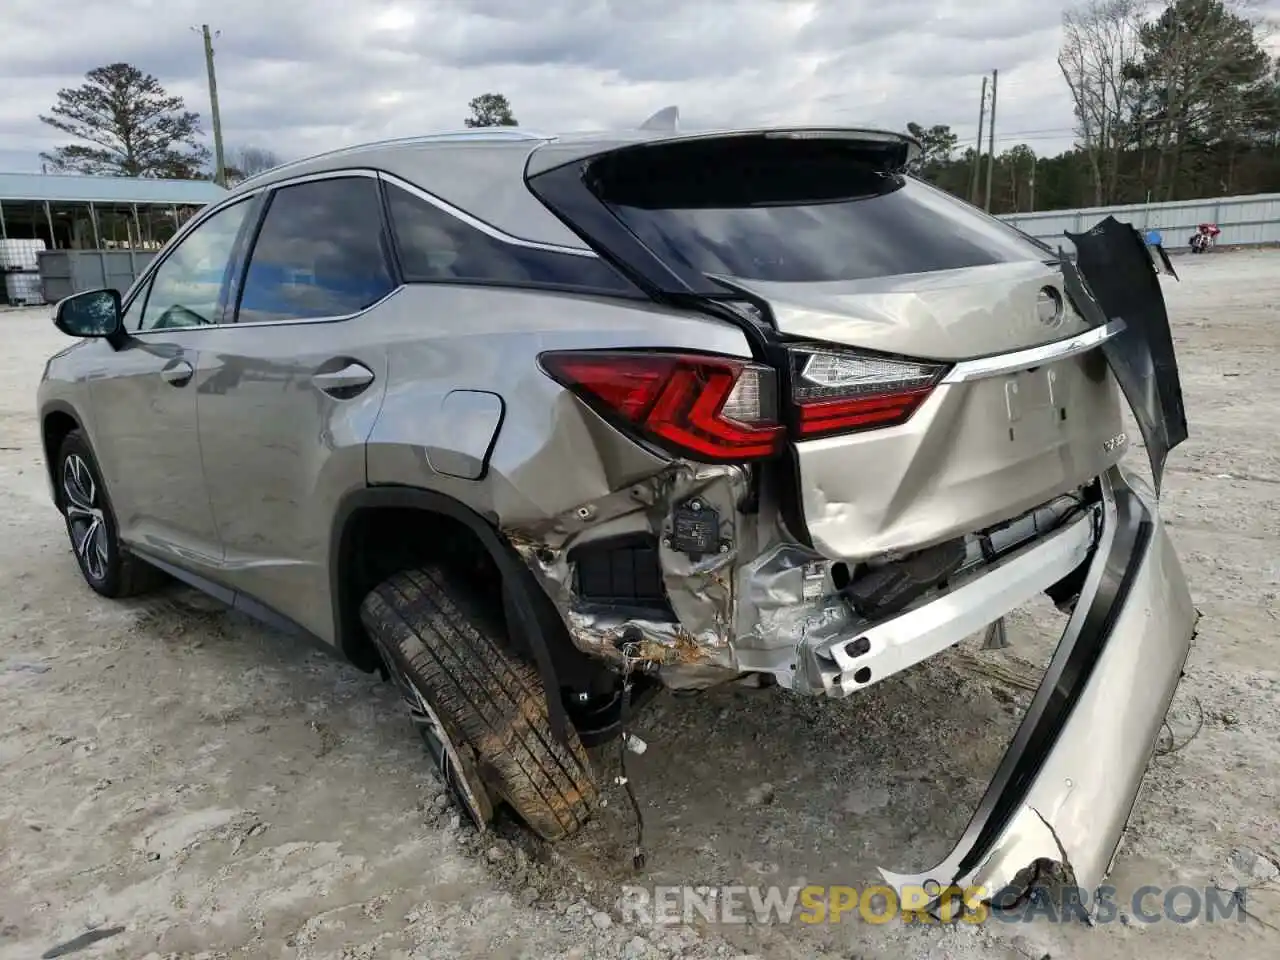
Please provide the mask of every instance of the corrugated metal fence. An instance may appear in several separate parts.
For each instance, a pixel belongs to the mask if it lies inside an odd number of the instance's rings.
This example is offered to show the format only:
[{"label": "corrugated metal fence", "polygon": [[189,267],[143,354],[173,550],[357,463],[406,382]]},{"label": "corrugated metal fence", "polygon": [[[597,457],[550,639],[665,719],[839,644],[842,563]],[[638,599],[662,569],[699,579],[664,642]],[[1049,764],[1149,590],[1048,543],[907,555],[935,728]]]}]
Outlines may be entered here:
[{"label": "corrugated metal fence", "polygon": [[1185,248],[1200,222],[1215,223],[1223,230],[1217,241],[1218,245],[1280,243],[1280,194],[1260,194],[1249,196],[1064,210],[1040,213],[1018,213],[1000,217],[1021,230],[1053,246],[1066,243],[1063,232],[1081,233],[1109,215],[1123,222],[1130,222],[1141,231],[1158,230],[1162,235],[1164,246],[1169,249]]},{"label": "corrugated metal fence", "polygon": [[45,302],[52,303],[75,293],[102,288],[114,288],[124,295],[137,277],[155,255],[155,251],[126,249],[122,250],[66,250],[40,251],[38,255],[39,270]]}]

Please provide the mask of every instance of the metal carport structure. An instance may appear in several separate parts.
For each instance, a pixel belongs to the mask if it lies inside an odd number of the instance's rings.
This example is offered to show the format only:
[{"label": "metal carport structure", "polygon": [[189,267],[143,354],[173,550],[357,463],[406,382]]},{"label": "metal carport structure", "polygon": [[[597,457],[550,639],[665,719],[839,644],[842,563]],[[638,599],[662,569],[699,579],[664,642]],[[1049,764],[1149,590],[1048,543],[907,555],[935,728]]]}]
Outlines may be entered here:
[{"label": "metal carport structure", "polygon": [[200,208],[227,195],[225,189],[210,181],[94,176],[0,173],[0,239],[44,239],[48,249],[157,249],[183,222]]}]

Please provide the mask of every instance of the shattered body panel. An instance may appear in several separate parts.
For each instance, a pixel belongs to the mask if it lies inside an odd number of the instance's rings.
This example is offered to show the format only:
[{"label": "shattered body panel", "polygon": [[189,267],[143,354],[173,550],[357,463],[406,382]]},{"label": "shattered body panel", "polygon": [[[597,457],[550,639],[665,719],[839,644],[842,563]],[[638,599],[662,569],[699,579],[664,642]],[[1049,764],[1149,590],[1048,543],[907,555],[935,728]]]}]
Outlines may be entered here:
[{"label": "shattered body panel", "polygon": [[1091,897],[1107,874],[1192,643],[1197,618],[1182,570],[1161,522],[1154,493],[1117,470],[1106,475],[1101,535],[1082,593],[1034,700],[960,842],[940,864],[917,874],[883,872],[886,880],[899,888],[919,883],[927,889],[981,887],[988,895],[1027,887],[1046,864],[1064,868],[1069,881]]}]

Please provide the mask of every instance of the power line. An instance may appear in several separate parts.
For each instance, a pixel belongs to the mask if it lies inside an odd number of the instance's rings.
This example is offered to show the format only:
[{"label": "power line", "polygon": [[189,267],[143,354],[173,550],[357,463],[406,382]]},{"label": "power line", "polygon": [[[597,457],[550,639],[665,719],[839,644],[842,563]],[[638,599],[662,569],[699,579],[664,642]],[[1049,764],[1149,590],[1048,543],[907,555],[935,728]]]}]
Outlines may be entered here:
[{"label": "power line", "polygon": [[[1079,131],[1077,127],[1062,127],[1058,128],[1046,128],[1031,130],[1019,130],[1002,133],[999,137],[1000,142],[1008,142],[1012,140],[1027,141],[1054,139],[1077,136]],[[1126,121],[1128,127],[1144,127],[1155,126],[1166,122],[1164,117],[1152,117]],[[978,139],[973,136],[957,137],[956,146],[974,144]]]}]

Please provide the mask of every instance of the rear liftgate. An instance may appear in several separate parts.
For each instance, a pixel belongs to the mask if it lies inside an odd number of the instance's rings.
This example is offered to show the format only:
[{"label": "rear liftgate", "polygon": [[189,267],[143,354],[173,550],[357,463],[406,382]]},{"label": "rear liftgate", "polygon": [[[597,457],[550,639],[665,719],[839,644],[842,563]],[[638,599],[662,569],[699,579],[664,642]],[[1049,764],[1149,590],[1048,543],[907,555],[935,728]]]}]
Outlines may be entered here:
[{"label": "rear liftgate", "polygon": [[[1087,913],[1095,904],[1097,890],[1109,872],[1193,640],[1197,617],[1180,564],[1159,518],[1156,492],[1118,467],[1103,477],[1102,528],[1076,605],[1042,683],[961,840],[941,863],[920,873],[881,872],[897,889],[923,889],[934,897],[957,891],[978,891],[975,897],[1006,907],[1047,877],[1062,883]],[[1085,234],[1070,237],[1077,247],[1078,265],[1064,262],[1068,290],[1078,309],[1096,325],[1119,318],[1126,330],[1102,347],[1142,430],[1158,491],[1169,451],[1188,436],[1168,317],[1155,269],[1140,236],[1134,229],[1109,218]]]},{"label": "rear liftgate", "polygon": [[[1197,618],[1179,562],[1159,518],[1157,497],[1168,453],[1187,437],[1187,429],[1168,318],[1153,261],[1135,230],[1110,218],[1087,233],[1074,237],[1079,263],[1062,262],[1066,290],[1077,309],[1094,327],[1121,320],[1125,330],[1104,345],[1105,355],[1139,423],[1151,462],[1156,492],[1116,467],[1100,478],[1102,506],[1096,543],[1085,564],[1080,597],[1035,697],[959,843],[940,864],[918,873],[881,872],[899,891],[922,888],[938,898],[953,890],[981,890],[977,898],[1000,904],[1008,893],[1020,896],[1048,872],[1090,901],[1108,873],[1190,648]],[[706,305],[725,298],[725,287],[681,264],[660,259],[621,224],[590,190],[592,155],[568,143],[535,150],[527,172],[530,188],[579,235],[652,294],[669,301]],[[909,151],[899,139],[869,134],[861,142],[888,167],[899,166]],[[769,350],[764,331],[743,324],[760,351]]]}]

